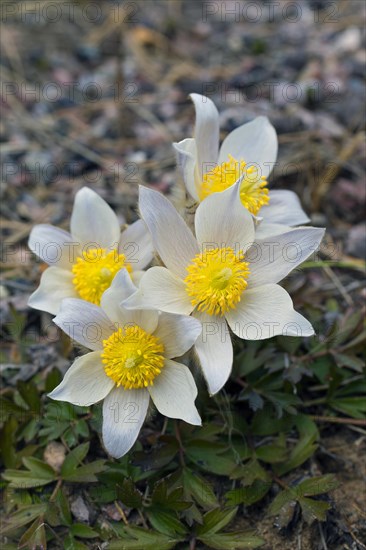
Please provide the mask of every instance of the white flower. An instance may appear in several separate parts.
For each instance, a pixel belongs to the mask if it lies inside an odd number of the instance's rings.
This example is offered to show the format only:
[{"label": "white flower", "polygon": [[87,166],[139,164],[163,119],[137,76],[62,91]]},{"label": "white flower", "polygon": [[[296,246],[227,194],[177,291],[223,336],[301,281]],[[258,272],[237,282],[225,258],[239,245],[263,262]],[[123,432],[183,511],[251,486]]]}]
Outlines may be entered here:
[{"label": "white flower", "polygon": [[109,289],[103,294],[100,307],[78,299],[65,299],[58,314],[53,321],[72,338],[93,351],[75,360],[62,381],[49,395],[53,399],[83,406],[87,406],[103,400],[103,440],[106,448],[111,455],[117,458],[125,455],[135,442],[147,413],[150,397],[159,411],[168,417],[181,419],[196,426],[202,424],[194,402],[198,392],[192,374],[186,366],[171,359],[181,356],[191,348],[201,331],[201,324],[191,317],[153,311],[126,310],[118,304],[137,290],[124,268],[115,277]]},{"label": "white flower", "polygon": [[[267,179],[276,162],[278,146],[276,131],[266,117],[261,116],[237,128],[226,137],[219,149],[219,114],[213,102],[207,97],[197,94],[190,95],[195,107],[196,117],[194,138],[189,138],[173,145],[177,152],[179,166],[188,192],[198,202],[203,200],[212,193],[225,190],[241,178],[241,199],[244,206],[254,215],[264,219],[258,229],[258,236],[272,235],[276,232],[283,232],[284,227],[275,227],[275,224],[289,227],[308,223],[309,219],[302,209],[297,194],[288,190],[279,190],[267,191]],[[264,227],[270,223],[273,227]]]},{"label": "white flower", "polygon": [[282,334],[290,336],[311,336],[314,332],[312,326],[305,318],[295,311],[289,294],[277,284],[319,247],[325,230],[310,227],[291,229],[282,234],[264,240],[256,239],[252,215],[242,205],[240,198],[240,181],[225,191],[212,194],[198,206],[195,217],[195,237],[169,201],[158,192],[141,187],[139,205],[142,217],[151,233],[154,246],[166,267],[152,267],[145,272],[140,281],[139,290],[122,305],[129,307],[149,307],[172,313],[191,314],[202,322],[203,330],[195,345],[209,390],[212,395],[220,390],[230,375],[233,358],[233,350],[227,324],[238,337],[250,340],[263,339]]},{"label": "white flower", "polygon": [[70,227],[71,233],[47,224],[41,224],[34,227],[31,232],[28,244],[31,250],[49,266],[42,275],[39,288],[31,295],[28,303],[31,307],[54,314],[58,312],[63,298],[81,298],[96,304],[100,303],[101,295],[110,285],[116,273],[125,266],[135,281],[141,277],[142,271],[152,260],[153,248],[149,233],[143,221],[138,220],[121,233],[120,225],[116,215],[106,202],[97,193],[85,187],[76,193]]}]

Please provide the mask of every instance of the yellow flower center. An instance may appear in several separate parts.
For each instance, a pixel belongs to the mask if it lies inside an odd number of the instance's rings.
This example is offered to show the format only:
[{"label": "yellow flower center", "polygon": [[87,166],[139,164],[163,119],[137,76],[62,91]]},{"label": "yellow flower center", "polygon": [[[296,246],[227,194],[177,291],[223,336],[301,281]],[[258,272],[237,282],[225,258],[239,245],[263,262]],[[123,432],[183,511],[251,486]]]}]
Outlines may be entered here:
[{"label": "yellow flower center", "polygon": [[77,292],[82,299],[100,305],[101,297],[103,293],[111,284],[115,275],[120,269],[125,268],[131,273],[132,269],[130,265],[126,262],[125,254],[120,254],[116,251],[109,251],[105,249],[95,248],[83,252],[81,256],[77,258],[72,268],[72,273],[74,274],[73,283]]},{"label": "yellow flower center", "polygon": [[187,269],[188,274],[185,280],[187,293],[191,298],[191,303],[200,311],[206,312],[210,315],[224,315],[229,309],[234,309],[241,298],[243,292],[247,285],[247,278],[249,274],[248,263],[243,261],[245,255],[241,252],[236,254],[232,248],[228,247],[226,248],[218,248],[211,250],[207,250],[202,253],[197,254]]},{"label": "yellow flower center", "polygon": [[262,206],[269,203],[267,184],[265,177],[259,175],[257,166],[249,166],[242,160],[238,161],[229,154],[229,161],[223,163],[205,174],[199,191],[199,195],[201,201],[212,193],[222,191],[232,186],[244,173],[245,175],[241,184],[240,195],[242,203],[253,215],[256,215]]},{"label": "yellow flower center", "polygon": [[148,333],[136,325],[130,325],[120,329],[115,332],[107,339],[103,341],[103,351],[101,355],[106,374],[116,383],[117,387],[121,386],[125,389],[134,389],[143,388],[153,384],[154,379],[161,371],[164,365],[164,347],[158,338]]}]

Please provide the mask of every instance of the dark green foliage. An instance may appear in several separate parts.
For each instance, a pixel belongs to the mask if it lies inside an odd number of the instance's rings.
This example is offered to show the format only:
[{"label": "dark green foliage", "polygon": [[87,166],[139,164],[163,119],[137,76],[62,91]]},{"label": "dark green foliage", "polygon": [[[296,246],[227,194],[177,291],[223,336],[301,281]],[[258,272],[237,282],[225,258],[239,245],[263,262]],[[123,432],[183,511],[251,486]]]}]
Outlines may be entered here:
[{"label": "dark green foliage", "polygon": [[[23,548],[38,549],[45,548],[88,549],[107,541],[109,549],[153,549],[186,548],[193,541],[198,547],[228,549],[257,548],[266,542],[255,533],[236,527],[244,507],[260,506],[276,518],[276,525],[286,526],[298,509],[306,522],[325,521],[330,504],[324,495],[336,487],[335,479],[328,475],[314,477],[304,474],[309,460],[318,449],[320,437],[316,414],[347,416],[357,419],[365,418],[366,387],[363,376],[361,356],[363,337],[360,316],[353,315],[327,329],[326,334],[306,340],[278,338],[267,342],[238,342],[233,376],[223,392],[211,399],[201,391],[197,404],[203,418],[203,428],[169,420],[162,433],[161,416],[156,416],[147,422],[136,445],[128,455],[118,460],[108,461],[100,442],[101,406],[86,408],[52,401],[46,395],[62,379],[57,367],[9,386],[1,398],[1,459],[4,470],[2,478],[5,512],[2,533]],[[75,518],[70,506],[73,496],[82,495],[87,507],[93,510],[88,524]],[[49,462],[45,449],[54,440],[63,447],[63,456],[59,466]],[[106,506],[113,510],[113,515],[106,515]],[[299,482],[297,471],[300,467],[303,476]]]}]

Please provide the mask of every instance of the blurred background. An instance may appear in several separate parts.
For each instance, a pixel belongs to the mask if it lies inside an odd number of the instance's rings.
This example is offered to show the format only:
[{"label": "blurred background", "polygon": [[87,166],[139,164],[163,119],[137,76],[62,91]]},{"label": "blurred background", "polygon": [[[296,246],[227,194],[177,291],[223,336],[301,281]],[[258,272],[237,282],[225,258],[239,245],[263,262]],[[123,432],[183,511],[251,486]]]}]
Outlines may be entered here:
[{"label": "blurred background", "polygon": [[[29,0],[25,2],[2,2],[1,63],[1,229],[3,238],[1,300],[2,321],[13,326],[13,332],[5,327],[3,357],[6,384],[10,387],[35,375],[41,368],[64,367],[69,363],[48,315],[27,309],[27,299],[39,282],[42,267],[27,250],[27,238],[34,223],[50,223],[67,229],[75,193],[85,184],[98,192],[116,209],[121,221],[135,221],[138,184],[146,184],[172,196],[179,203],[184,193],[176,173],[172,142],[192,136],[195,112],[187,94],[194,92],[209,96],[219,108],[222,138],[237,126],[259,115],[267,115],[279,134],[279,161],[270,179],[271,188],[296,190],[314,226],[325,226],[328,234],[314,262],[322,262],[322,268],[299,271],[289,282],[292,293],[299,292],[297,303],[308,302],[320,312],[316,318],[320,331],[333,320],[352,315],[364,304],[363,261],[366,252],[364,116],[365,96],[365,4],[362,0],[193,1],[167,0],[101,1]],[[30,346],[19,336],[26,326],[41,335]],[[348,437],[341,435],[336,444],[341,454],[350,446]],[[351,463],[349,475],[360,469],[357,452],[347,459]],[[356,494],[352,492],[337,495],[346,508]]]}]

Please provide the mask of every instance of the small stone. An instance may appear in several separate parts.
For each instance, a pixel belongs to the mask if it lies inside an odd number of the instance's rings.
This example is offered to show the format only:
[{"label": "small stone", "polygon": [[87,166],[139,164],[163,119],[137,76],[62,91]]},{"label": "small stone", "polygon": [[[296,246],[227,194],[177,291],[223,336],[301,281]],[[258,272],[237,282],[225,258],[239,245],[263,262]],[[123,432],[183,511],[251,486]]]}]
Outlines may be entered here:
[{"label": "small stone", "polygon": [[352,228],[349,233],[347,242],[346,247],[346,252],[350,255],[359,258],[364,259],[366,256],[366,223],[360,223]]},{"label": "small stone", "polygon": [[90,514],[88,509],[82,497],[78,496],[71,504],[70,508],[73,515],[78,521],[85,522],[89,522],[89,518]]},{"label": "small stone", "polygon": [[53,468],[56,472],[60,472],[63,461],[64,463],[66,449],[61,443],[55,442],[50,442],[47,446],[45,450],[43,455],[45,462]]}]

